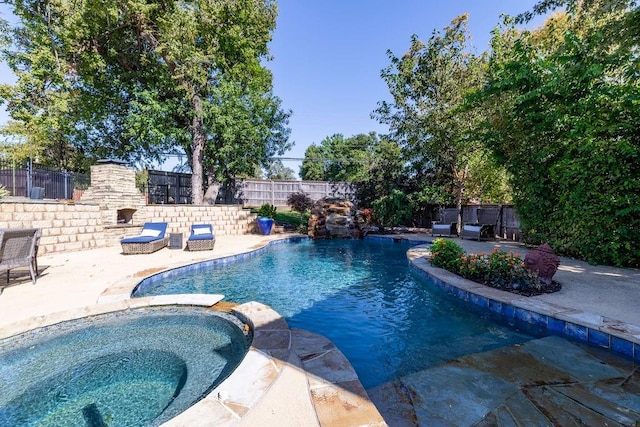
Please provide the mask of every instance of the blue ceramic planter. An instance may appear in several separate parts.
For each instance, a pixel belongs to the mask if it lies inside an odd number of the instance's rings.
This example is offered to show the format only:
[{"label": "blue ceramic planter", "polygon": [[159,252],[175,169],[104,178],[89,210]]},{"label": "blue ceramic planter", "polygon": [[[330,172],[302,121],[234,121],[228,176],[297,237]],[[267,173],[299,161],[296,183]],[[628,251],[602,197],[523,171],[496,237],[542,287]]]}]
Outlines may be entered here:
[{"label": "blue ceramic planter", "polygon": [[274,220],[272,218],[266,217],[258,217],[257,222],[257,223],[259,230],[262,235],[269,235],[271,231],[273,224]]}]

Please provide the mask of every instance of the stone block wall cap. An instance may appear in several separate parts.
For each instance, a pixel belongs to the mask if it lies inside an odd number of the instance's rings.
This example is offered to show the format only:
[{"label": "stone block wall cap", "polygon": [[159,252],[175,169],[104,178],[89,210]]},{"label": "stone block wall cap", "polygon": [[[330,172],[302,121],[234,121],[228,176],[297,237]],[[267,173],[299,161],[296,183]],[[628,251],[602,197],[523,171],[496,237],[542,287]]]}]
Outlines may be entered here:
[{"label": "stone block wall cap", "polygon": [[107,158],[103,159],[100,159],[95,162],[98,164],[103,164],[101,165],[109,164],[120,165],[122,166],[127,165],[128,162],[125,161],[120,159],[112,158]]}]

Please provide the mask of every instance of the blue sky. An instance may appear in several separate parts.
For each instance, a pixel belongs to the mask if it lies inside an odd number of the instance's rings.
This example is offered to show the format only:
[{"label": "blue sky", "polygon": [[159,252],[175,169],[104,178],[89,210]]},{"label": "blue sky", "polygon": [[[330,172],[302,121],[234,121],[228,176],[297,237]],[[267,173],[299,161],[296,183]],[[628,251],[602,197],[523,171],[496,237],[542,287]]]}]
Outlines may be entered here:
[{"label": "blue sky", "polygon": [[[472,42],[478,52],[487,50],[491,31],[500,21],[500,15],[504,13],[515,15],[532,8],[536,0],[451,0],[447,1],[419,0],[278,0],[279,15],[270,50],[273,60],[265,64],[274,74],[274,93],[283,100],[283,108],[294,110],[290,120],[291,140],[296,144],[284,157],[302,158],[307,147],[313,143],[319,144],[325,137],[340,133],[347,137],[372,131],[384,134],[388,129],[369,117],[379,101],[389,98],[388,88],[380,77],[380,71],[390,63],[386,50],[391,50],[397,57],[408,50],[411,35],[415,34],[426,41],[434,30],[440,30],[459,14],[468,13]],[[0,64],[0,82],[15,81],[6,64]],[[300,161],[283,161],[298,174]],[[0,125],[8,119],[4,108],[0,107]],[[7,18],[7,7],[3,4],[0,8],[3,17]]]},{"label": "blue sky", "polygon": [[[530,0],[455,0],[444,1],[422,0],[325,0],[278,0],[279,15],[270,50],[274,59],[266,65],[274,72],[274,93],[282,99],[284,108],[294,110],[290,121],[291,139],[296,144],[286,157],[302,158],[307,147],[313,143],[318,144],[326,137],[339,132],[347,137],[372,131],[384,134],[388,129],[369,117],[378,102],[390,98],[388,89],[379,72],[389,64],[388,49],[398,57],[407,51],[412,33],[426,41],[434,30],[439,30],[449,24],[453,18],[464,13],[469,13],[469,28],[472,35],[472,43],[478,52],[487,50],[491,31],[500,21],[501,13],[515,15],[530,9],[537,2]],[[298,172],[299,162],[285,160],[284,164]]]}]

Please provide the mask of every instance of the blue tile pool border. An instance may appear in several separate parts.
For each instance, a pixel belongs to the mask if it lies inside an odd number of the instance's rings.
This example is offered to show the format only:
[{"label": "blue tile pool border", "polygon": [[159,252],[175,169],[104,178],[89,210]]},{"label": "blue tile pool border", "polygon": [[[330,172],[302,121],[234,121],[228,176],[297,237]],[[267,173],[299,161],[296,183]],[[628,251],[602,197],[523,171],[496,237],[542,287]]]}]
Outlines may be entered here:
[{"label": "blue tile pool border", "polygon": [[190,273],[208,269],[212,267],[233,263],[259,255],[265,252],[270,247],[280,244],[298,242],[309,239],[305,237],[291,237],[283,239],[275,240],[271,241],[259,248],[246,252],[234,255],[192,263],[162,271],[149,276],[138,282],[131,292],[130,297],[137,299],[136,292],[168,278],[177,277],[189,272]]},{"label": "blue tile pool border", "polygon": [[[272,246],[280,244],[301,242],[310,239],[307,237],[295,236],[271,241],[259,248],[239,254],[192,263],[159,272],[145,278],[136,284],[130,294],[130,298],[137,298],[136,293],[138,290],[143,289],[167,278],[177,277],[187,272],[195,272],[208,269],[212,267],[236,262],[262,254]],[[425,244],[430,244],[432,240],[412,240],[400,237],[392,236],[394,242],[414,245]],[[374,240],[383,242],[387,242],[392,238],[380,236],[366,236],[366,240]]]},{"label": "blue tile pool border", "polygon": [[[640,327],[622,322],[564,307],[557,306],[541,301],[484,286],[462,278],[452,273],[429,265],[424,244],[419,252],[412,255],[413,248],[409,250],[408,255],[412,269],[446,293],[486,311],[500,316],[509,323],[522,322],[538,328],[544,328],[554,334],[559,335],[614,352],[640,362],[640,334],[631,332]],[[599,319],[603,324],[591,323],[582,319]]]},{"label": "blue tile pool border", "polygon": [[[624,323],[609,320],[613,325],[613,334],[606,325],[596,325],[582,320],[584,313],[568,308],[560,307],[484,286],[462,278],[444,270],[431,266],[425,256],[427,249],[431,243],[430,239],[409,239],[393,236],[366,236],[367,240],[387,241],[391,240],[395,243],[412,244],[407,253],[412,269],[445,292],[470,304],[481,310],[500,316],[509,323],[522,322],[535,327],[547,329],[549,332],[612,351],[631,358],[640,363],[640,333],[637,337],[624,332]],[[143,279],[136,285],[131,293],[133,299],[137,291],[167,278],[176,277],[183,274],[239,261],[259,255],[274,245],[303,241],[308,237],[290,237],[284,239],[274,240],[259,248],[248,252],[189,264],[160,272]],[[411,253],[417,250],[417,255]]]}]

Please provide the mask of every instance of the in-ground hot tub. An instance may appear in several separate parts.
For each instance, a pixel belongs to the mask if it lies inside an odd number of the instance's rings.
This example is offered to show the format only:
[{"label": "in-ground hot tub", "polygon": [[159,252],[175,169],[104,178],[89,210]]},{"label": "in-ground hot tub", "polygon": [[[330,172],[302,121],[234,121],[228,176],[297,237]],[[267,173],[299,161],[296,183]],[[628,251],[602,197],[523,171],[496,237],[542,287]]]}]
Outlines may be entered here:
[{"label": "in-ground hot tub", "polygon": [[248,351],[251,339],[241,322],[236,317],[201,307],[159,306],[132,309],[77,319],[33,330],[0,341],[0,425],[32,425],[45,426],[86,425],[90,426],[119,425],[154,426],[165,422],[198,401],[233,372]]}]

